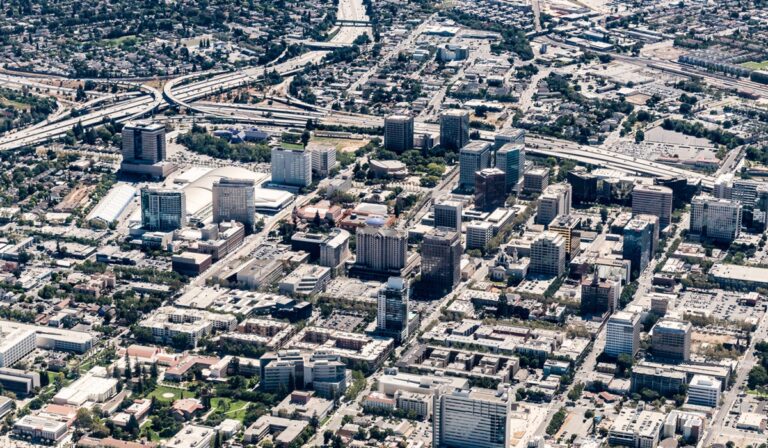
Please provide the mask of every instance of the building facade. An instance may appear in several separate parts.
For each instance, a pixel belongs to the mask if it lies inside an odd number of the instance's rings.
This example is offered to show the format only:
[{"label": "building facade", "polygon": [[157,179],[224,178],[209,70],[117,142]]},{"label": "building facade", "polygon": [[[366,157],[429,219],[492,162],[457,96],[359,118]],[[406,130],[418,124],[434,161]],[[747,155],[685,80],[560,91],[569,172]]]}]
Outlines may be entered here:
[{"label": "building facade", "polygon": [[222,178],[212,184],[212,194],[213,222],[218,223],[230,221],[236,221],[243,224],[247,233],[253,232],[255,225],[255,185],[253,180],[245,179]]},{"label": "building facade", "polygon": [[448,150],[457,150],[466,145],[469,140],[469,112],[465,110],[451,109],[444,112],[440,115],[440,146]]},{"label": "building facade", "polygon": [[458,285],[461,276],[460,267],[462,249],[460,232],[436,230],[425,235],[422,243],[421,252],[422,259],[421,268],[421,280],[426,289],[437,294],[444,294],[451,291]]},{"label": "building facade", "polygon": [[413,149],[414,141],[414,121],[413,117],[404,115],[390,115],[385,118],[384,125],[384,148],[387,150],[400,153]]},{"label": "building facade", "polygon": [[303,149],[290,149],[279,147],[274,147],[271,152],[271,170],[272,182],[277,184],[300,187],[304,187],[309,186],[312,182],[312,156],[311,151],[307,151]]},{"label": "building facade", "polygon": [[186,204],[186,197],[184,192],[179,190],[157,189],[145,188],[141,190],[141,206],[142,226],[145,230],[154,231],[170,231],[178,229],[186,225],[187,221]]}]

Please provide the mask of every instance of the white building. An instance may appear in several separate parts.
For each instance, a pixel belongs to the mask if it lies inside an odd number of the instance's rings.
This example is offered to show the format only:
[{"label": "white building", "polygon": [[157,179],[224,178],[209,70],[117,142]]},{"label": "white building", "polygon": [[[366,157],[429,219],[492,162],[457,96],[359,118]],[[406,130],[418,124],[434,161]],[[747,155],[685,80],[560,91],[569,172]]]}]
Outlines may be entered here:
[{"label": "white building", "polygon": [[742,204],[735,200],[719,199],[704,195],[700,195],[693,198],[691,204],[690,232],[702,237],[722,241],[732,241],[739,237],[742,223]]},{"label": "white building", "polygon": [[719,404],[722,384],[721,381],[709,376],[697,374],[693,376],[688,386],[688,404],[695,405],[713,407],[717,407]]},{"label": "white building", "polygon": [[552,276],[559,277],[565,273],[566,245],[566,241],[564,237],[558,233],[548,231],[540,234],[535,238],[531,244],[531,252],[529,270],[529,274],[533,275]]},{"label": "white building", "polygon": [[271,167],[272,183],[300,187],[306,187],[312,183],[312,155],[310,151],[306,151],[302,149],[291,149],[276,147],[271,150]]},{"label": "white building", "polygon": [[36,346],[36,335],[34,331],[24,328],[8,328],[0,327],[0,368],[4,367],[8,367],[12,365],[34,350]]},{"label": "white building", "polygon": [[607,355],[615,358],[623,354],[633,357],[639,348],[639,336],[641,323],[639,314],[623,311],[614,314],[608,319],[607,326],[605,352]]},{"label": "white building", "polygon": [[510,416],[512,399],[506,390],[500,392],[486,389],[469,389],[435,394],[433,409],[433,448],[450,447],[475,448],[505,448],[509,446],[510,440]]},{"label": "white building", "polygon": [[482,249],[487,246],[493,236],[493,227],[491,223],[483,221],[475,222],[469,223],[466,227],[466,249]]}]

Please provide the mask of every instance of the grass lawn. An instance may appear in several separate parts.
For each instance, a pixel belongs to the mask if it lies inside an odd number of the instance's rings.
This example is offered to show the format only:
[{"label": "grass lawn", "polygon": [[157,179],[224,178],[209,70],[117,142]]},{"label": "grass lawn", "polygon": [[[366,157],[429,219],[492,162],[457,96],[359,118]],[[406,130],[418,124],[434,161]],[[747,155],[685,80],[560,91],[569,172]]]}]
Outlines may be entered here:
[{"label": "grass lawn", "polygon": [[[196,395],[192,392],[160,385],[156,387],[156,389],[148,395],[149,398],[154,397],[157,401],[162,402],[171,402],[181,398],[183,392],[184,398],[192,398]],[[165,397],[166,394],[173,394],[173,397]]]},{"label": "grass lawn", "polygon": [[293,150],[303,150],[304,146],[301,144],[285,142],[281,142],[280,145],[283,148]]},{"label": "grass lawn", "polygon": [[747,394],[763,398],[768,398],[768,393],[766,392],[755,390],[747,390]]},{"label": "grass lawn", "polygon": [[338,151],[353,152],[357,149],[367,144],[370,140],[364,139],[359,140],[353,139],[332,138],[328,137],[312,137],[311,142],[313,142],[330,145],[334,145]]},{"label": "grass lawn", "polygon": [[245,416],[247,407],[249,406],[249,402],[238,400],[233,400],[229,398],[218,398],[211,398],[211,407],[224,413],[227,418],[243,421]]},{"label": "grass lawn", "polygon": [[757,70],[764,70],[768,69],[768,61],[764,61],[760,62],[759,62],[752,61],[741,64],[744,67]]},{"label": "grass lawn", "polygon": [[124,43],[132,40],[136,41],[136,35],[127,35],[121,37],[110,39],[102,39],[97,43],[104,46],[118,46]]}]

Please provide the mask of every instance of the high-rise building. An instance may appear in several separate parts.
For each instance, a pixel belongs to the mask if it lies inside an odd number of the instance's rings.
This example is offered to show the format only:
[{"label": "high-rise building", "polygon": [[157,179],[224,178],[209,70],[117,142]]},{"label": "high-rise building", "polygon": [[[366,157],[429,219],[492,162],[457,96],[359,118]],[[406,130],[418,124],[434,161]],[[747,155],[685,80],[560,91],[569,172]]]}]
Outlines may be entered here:
[{"label": "high-rise building", "polygon": [[512,399],[507,390],[497,391],[485,389],[453,390],[440,389],[434,394],[433,405],[433,441],[432,446],[436,448],[507,448],[510,443],[510,416]]},{"label": "high-rise building", "polygon": [[606,342],[604,351],[606,355],[615,358],[623,354],[633,357],[637,352],[639,348],[639,337],[641,324],[640,315],[624,311],[619,311],[610,316],[607,323]]},{"label": "high-rise building", "polygon": [[527,192],[531,192],[535,193],[544,191],[549,184],[549,170],[546,168],[534,168],[525,172],[523,176],[523,189]]},{"label": "high-rise building", "polygon": [[427,290],[441,295],[450,292],[460,282],[460,266],[462,249],[460,232],[436,230],[424,235],[421,250],[422,261],[421,266],[421,280]]},{"label": "high-rise building", "polygon": [[671,189],[663,186],[653,185],[638,184],[634,186],[632,193],[632,211],[633,215],[644,214],[649,214],[659,217],[659,225],[662,230],[669,226],[671,220],[673,205],[673,193]]},{"label": "high-rise building", "polygon": [[371,271],[383,273],[400,270],[405,267],[407,259],[407,235],[394,229],[367,226],[357,229],[356,240],[357,255],[355,265]]},{"label": "high-rise building", "polygon": [[271,168],[272,182],[278,184],[301,187],[309,186],[312,182],[312,153],[303,149],[290,149],[279,147],[274,147],[271,152]]},{"label": "high-rise building", "polygon": [[742,204],[737,200],[718,199],[710,196],[700,195],[693,198],[691,204],[690,232],[703,238],[729,242],[735,240],[740,234],[742,222]]},{"label": "high-rise building", "polygon": [[324,178],[329,176],[330,172],[336,164],[336,150],[335,146],[329,145],[313,145],[309,150],[311,154],[312,164],[312,170],[313,176],[317,175],[317,178]]},{"label": "high-rise building", "polygon": [[401,277],[390,277],[384,287],[379,291],[377,305],[377,333],[391,337],[398,342],[404,342],[408,337],[408,329],[410,285],[407,280]]},{"label": "high-rise building", "polygon": [[633,218],[648,222],[651,227],[651,245],[649,259],[654,257],[659,247],[660,229],[659,219],[657,216],[646,214],[640,214],[633,217]]},{"label": "high-rise building", "polygon": [[598,181],[597,177],[584,169],[577,169],[570,170],[567,174],[567,182],[572,185],[573,191],[573,202],[578,204],[585,203],[593,203],[597,201]]},{"label": "high-rise building", "polygon": [[0,368],[9,367],[36,349],[36,332],[30,329],[25,329],[9,327],[8,329],[0,328]]},{"label": "high-rise building", "polygon": [[508,144],[525,146],[525,136],[526,134],[524,129],[510,128],[499,131],[494,138],[494,149],[497,150]]},{"label": "high-rise building", "polygon": [[763,183],[752,180],[746,179],[735,179],[732,183],[731,199],[739,202],[746,208],[751,208],[755,206],[757,198],[757,193],[758,187]]},{"label": "high-rise building", "polygon": [[163,178],[175,169],[175,164],[166,161],[166,133],[164,124],[148,121],[126,122],[121,132],[122,136],[122,159],[120,172],[157,178]]},{"label": "high-rise building", "polygon": [[652,257],[651,249],[652,245],[652,228],[649,222],[636,218],[629,221],[629,223],[625,226],[623,236],[623,259],[630,261],[631,277],[633,279],[637,278],[641,272],[645,269]]},{"label": "high-rise building", "polygon": [[560,234],[565,239],[566,247],[566,256],[567,260],[571,260],[578,255],[580,247],[580,234],[578,230],[581,222],[581,219],[571,214],[564,214],[556,217],[549,223],[548,230]]},{"label": "high-rise building", "polygon": [[485,168],[475,173],[474,196],[475,207],[483,211],[492,211],[505,205],[507,196],[505,184],[505,173],[497,168]]},{"label": "high-rise building", "polygon": [[505,173],[505,187],[507,192],[515,190],[522,179],[525,165],[525,148],[523,144],[506,143],[496,152],[496,167]]},{"label": "high-rise building", "polygon": [[467,224],[466,229],[466,246],[467,250],[476,249],[484,249],[493,237],[493,227],[491,223],[484,221],[478,221]]},{"label": "high-rise building", "polygon": [[213,182],[212,192],[213,222],[218,223],[232,221],[236,221],[243,224],[247,233],[251,233],[254,229],[255,223],[255,185],[253,180],[247,179],[234,179],[225,177]]},{"label": "high-rise building", "polygon": [[185,192],[178,190],[160,189],[148,188],[141,189],[141,206],[142,226],[145,230],[154,231],[170,231],[178,229],[186,225],[187,221]]},{"label": "high-rise building", "polygon": [[434,204],[434,226],[437,228],[443,228],[461,232],[462,216],[462,212],[463,206],[461,202],[457,201],[441,201]]},{"label": "high-rise building", "polygon": [[546,231],[540,234],[535,238],[531,244],[531,251],[530,262],[528,271],[530,275],[552,276],[559,277],[565,273],[566,245],[565,239],[558,233]]},{"label": "high-rise building", "polygon": [[757,195],[756,204],[753,210],[753,226],[759,231],[764,231],[768,229],[768,184],[762,183],[757,189]]},{"label": "high-rise building", "polygon": [[166,156],[166,137],[165,127],[163,124],[146,121],[126,123],[122,129],[122,155],[124,160],[133,162],[153,164],[165,160]]},{"label": "high-rise building", "polygon": [[414,145],[414,121],[413,117],[404,115],[390,115],[385,118],[384,127],[384,149],[398,153],[413,149]]},{"label": "high-rise building", "polygon": [[543,192],[539,197],[539,201],[535,223],[543,225],[548,225],[558,216],[570,214],[571,208],[572,186],[567,183],[560,183],[547,186]]},{"label": "high-rise building", "polygon": [[475,173],[489,167],[491,158],[491,144],[487,142],[478,141],[474,141],[467,144],[460,149],[460,155],[459,162],[460,166],[459,183],[459,189],[472,190],[475,182]]},{"label": "high-rise building", "polygon": [[448,150],[457,150],[465,146],[469,140],[469,112],[465,110],[455,109],[450,109],[440,114],[440,146]]},{"label": "high-rise building", "polygon": [[582,315],[602,315],[605,313],[612,313],[617,309],[620,290],[618,282],[608,279],[600,279],[596,270],[594,275],[590,278],[583,280],[581,284],[581,298],[580,311]]},{"label": "high-rise building", "polygon": [[668,362],[682,362],[690,360],[692,324],[688,322],[664,318],[658,321],[651,330],[651,349],[653,354],[656,359]]}]

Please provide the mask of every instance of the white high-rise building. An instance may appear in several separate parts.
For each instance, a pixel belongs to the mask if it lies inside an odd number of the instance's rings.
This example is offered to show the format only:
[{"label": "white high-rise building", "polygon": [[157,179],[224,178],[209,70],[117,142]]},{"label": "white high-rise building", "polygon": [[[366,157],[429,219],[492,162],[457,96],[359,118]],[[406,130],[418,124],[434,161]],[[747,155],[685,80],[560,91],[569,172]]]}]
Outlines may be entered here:
[{"label": "white high-rise building", "polygon": [[485,389],[454,390],[450,391],[441,389],[434,395],[433,406],[433,448],[507,448],[510,443],[510,426],[509,422],[512,400],[507,389],[498,391]]},{"label": "white high-rise building", "polygon": [[639,348],[639,338],[641,322],[638,314],[625,311],[619,311],[610,316],[607,323],[606,342],[604,351],[606,355],[616,358],[620,355],[625,354],[633,358]]},{"label": "white high-rise building", "polygon": [[312,182],[312,152],[301,149],[289,149],[278,147],[274,147],[271,152],[271,168],[272,182],[276,184],[303,187],[309,186]]},{"label": "white high-rise building", "polygon": [[7,331],[0,327],[0,368],[9,367],[36,349],[36,335],[35,331],[28,329],[18,329],[12,328]]},{"label": "white high-rise building", "polygon": [[710,196],[700,195],[693,198],[691,204],[690,232],[701,237],[722,241],[733,241],[739,236],[742,223],[742,205],[740,201],[714,198]]},{"label": "white high-rise building", "polygon": [[673,207],[673,192],[669,187],[654,185],[638,184],[634,186],[632,193],[632,211],[633,215],[648,214],[659,217],[659,221],[660,229],[664,229],[671,223],[671,219]]},{"label": "white high-rise building", "polygon": [[540,234],[535,238],[531,244],[531,251],[529,269],[531,275],[553,276],[558,277],[565,273],[566,248],[566,240],[561,234],[554,232],[547,231]]},{"label": "white high-rise building", "polygon": [[336,148],[333,146],[313,146],[310,150],[312,161],[312,172],[322,178],[328,177],[331,171],[336,164]]},{"label": "white high-rise building", "polygon": [[255,223],[255,185],[253,180],[247,179],[222,178],[212,184],[212,194],[213,220],[216,223],[234,221],[241,222],[249,233],[253,231]]},{"label": "white high-rise building", "polygon": [[459,181],[459,188],[471,191],[474,189],[475,179],[475,173],[489,167],[491,158],[491,146],[490,142],[474,141],[467,144],[460,149],[460,155],[459,162],[460,166]]},{"label": "white high-rise building", "polygon": [[466,247],[468,250],[473,249],[482,249],[487,246],[493,236],[493,227],[491,223],[483,221],[467,223],[466,230]]},{"label": "white high-rise building", "polygon": [[358,228],[356,235],[356,244],[357,252],[356,265],[367,268],[372,271],[383,272],[394,270],[399,270],[405,267],[407,259],[407,235],[394,229],[389,229],[374,227]]},{"label": "white high-rise building", "polygon": [[553,221],[558,216],[570,214],[571,210],[572,196],[572,186],[568,183],[559,183],[547,186],[539,198],[539,203],[535,220],[535,224],[547,225]]}]

